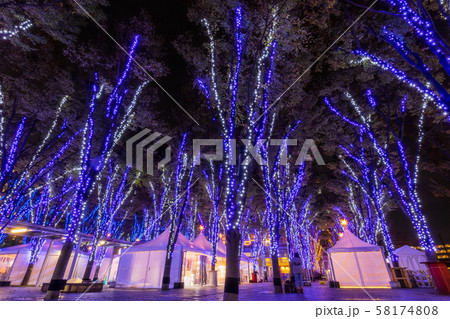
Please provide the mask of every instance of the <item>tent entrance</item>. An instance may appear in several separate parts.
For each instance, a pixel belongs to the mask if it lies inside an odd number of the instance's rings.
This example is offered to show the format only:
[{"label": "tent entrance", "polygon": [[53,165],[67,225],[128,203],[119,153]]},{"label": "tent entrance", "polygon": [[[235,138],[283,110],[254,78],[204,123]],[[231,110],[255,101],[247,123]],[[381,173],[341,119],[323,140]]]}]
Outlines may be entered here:
[{"label": "tent entrance", "polygon": [[13,265],[17,254],[3,254],[5,255],[0,255],[0,281],[7,281]]},{"label": "tent entrance", "polygon": [[216,259],[216,266],[218,285],[224,285],[225,283],[226,264],[226,258],[222,258],[218,257]]},{"label": "tent entrance", "polygon": [[183,279],[185,287],[189,287],[202,286],[207,284],[207,277],[208,267],[207,256],[193,252],[187,251],[185,257],[184,270],[181,272],[184,274]]}]

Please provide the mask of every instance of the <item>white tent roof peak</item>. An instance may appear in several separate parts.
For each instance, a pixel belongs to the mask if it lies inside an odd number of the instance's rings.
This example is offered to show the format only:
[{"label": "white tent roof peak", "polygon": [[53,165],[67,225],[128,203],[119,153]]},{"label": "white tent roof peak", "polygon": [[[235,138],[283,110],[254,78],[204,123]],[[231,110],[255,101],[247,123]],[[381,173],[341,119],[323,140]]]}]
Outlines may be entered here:
[{"label": "white tent roof peak", "polygon": [[333,247],[329,249],[329,252],[338,252],[361,251],[376,251],[381,249],[379,246],[373,245],[365,242],[356,237],[356,236],[347,229],[346,228],[341,238]]},{"label": "white tent roof peak", "polygon": [[[170,228],[167,228],[163,233],[156,238],[154,240],[137,245],[134,246],[129,249],[130,253],[132,251],[162,250],[166,250],[169,239],[170,233]],[[175,250],[179,250],[192,251],[201,253],[205,253],[204,250],[188,240],[180,231],[178,234],[177,240],[175,244]]]},{"label": "white tent roof peak", "polygon": [[192,243],[203,249],[208,251],[212,250],[212,246],[211,244],[206,238],[203,232],[202,230],[195,240]]},{"label": "white tent roof peak", "polygon": [[425,252],[415,249],[410,246],[406,245],[405,245],[401,247],[395,250],[394,249],[394,254],[398,256],[410,256],[414,255],[421,256],[425,256]]},{"label": "white tent roof peak", "polygon": [[[207,239],[202,231],[193,242],[194,244],[203,249],[211,254],[212,254],[212,245]],[[226,256],[226,248],[222,241],[219,238],[218,243],[216,249],[216,256],[218,257],[225,258]],[[225,249],[222,248],[225,247]]]},{"label": "white tent roof peak", "polygon": [[226,255],[226,246],[221,239],[219,239],[218,244],[218,250],[220,251]]},{"label": "white tent roof peak", "polygon": [[[206,238],[202,231],[192,243],[206,251],[208,251],[211,255],[212,253],[212,246],[211,244]],[[220,238],[218,241],[217,247],[216,256],[222,258],[226,258],[226,246]],[[251,260],[249,257],[244,254],[241,255],[241,260],[245,261],[246,262],[250,262]]]}]

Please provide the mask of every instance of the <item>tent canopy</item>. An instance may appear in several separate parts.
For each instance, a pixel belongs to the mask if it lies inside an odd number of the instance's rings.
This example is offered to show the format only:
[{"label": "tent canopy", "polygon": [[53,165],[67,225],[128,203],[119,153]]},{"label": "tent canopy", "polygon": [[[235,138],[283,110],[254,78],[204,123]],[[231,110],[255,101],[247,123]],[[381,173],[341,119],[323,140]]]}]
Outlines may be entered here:
[{"label": "tent canopy", "polygon": [[[17,254],[20,252],[24,253],[28,253],[31,252],[31,243],[27,243],[29,244],[24,244],[13,246],[8,247],[0,249],[0,255],[5,254]],[[58,257],[63,246],[63,242],[56,240],[55,240],[52,245],[51,251],[50,254],[53,255],[58,255]],[[50,245],[51,241],[50,239],[47,239],[44,243],[40,251],[40,254],[43,254],[47,252]],[[89,256],[89,253],[83,251],[79,251],[79,255]]]},{"label": "tent canopy", "polygon": [[[118,287],[151,288],[161,288],[165,265],[167,246],[169,241],[170,231],[169,227],[159,236],[151,241],[136,245],[123,252],[119,262],[116,283]],[[191,268],[200,266],[195,262],[200,260],[200,256],[205,257],[210,253],[203,246],[199,246],[191,242],[181,233],[179,233],[175,245],[172,260],[170,274],[170,287],[180,280],[185,280],[189,273],[194,276],[196,275],[186,269],[186,274],[182,274],[183,263],[188,264]],[[184,251],[188,254],[183,255]]]},{"label": "tent canopy", "polygon": [[[218,255],[220,258],[219,253],[219,252],[222,253],[226,258],[226,253],[227,251],[226,246],[221,239],[220,241],[219,239],[218,246]],[[241,261],[244,261],[248,263],[252,262],[251,258],[250,258],[246,255],[242,253],[241,257]]]},{"label": "tent canopy", "polygon": [[[0,254],[16,254],[20,251],[30,250],[31,248],[31,243],[27,243],[29,244],[25,244],[7,247],[2,249],[0,249]],[[53,250],[57,251],[60,251],[63,245],[62,242],[54,240],[52,247],[52,252]],[[50,244],[51,240],[46,240],[43,245],[41,251],[47,251]]]},{"label": "tent canopy", "polygon": [[[202,231],[193,242],[196,246],[200,247],[205,251],[210,253],[208,254],[212,254],[212,247],[211,243],[207,240]],[[220,258],[226,258],[226,246],[223,242],[223,241],[219,239],[218,242],[216,256]],[[247,255],[243,254],[241,256],[241,261],[244,261],[249,263],[252,261]]]},{"label": "tent canopy", "polygon": [[330,252],[332,269],[335,280],[340,283],[341,288],[353,288],[357,287],[378,288],[390,288],[390,276],[384,258],[381,247],[369,244],[359,239],[346,229],[341,239],[331,248],[327,251]]},{"label": "tent canopy", "polygon": [[395,250],[394,249],[394,254],[399,257],[402,256],[425,256],[427,255],[423,252],[413,248],[411,246],[405,245],[401,247]]},{"label": "tent canopy", "polygon": [[218,251],[222,252],[226,257],[226,246],[221,239],[220,241],[219,239],[218,246]]},{"label": "tent canopy", "polygon": [[339,252],[366,251],[377,251],[382,249],[378,246],[367,243],[363,241],[358,238],[347,229],[345,230],[342,237],[333,247],[328,250],[331,253]]},{"label": "tent canopy", "polygon": [[197,237],[193,242],[193,244],[194,244],[206,251],[208,251],[212,250],[212,246],[211,244],[206,238],[203,233],[203,231],[201,231],[199,235]]},{"label": "tent canopy", "polygon": [[[193,242],[193,244],[212,254],[212,245],[206,238],[202,231]],[[216,257],[225,258],[226,256],[226,248],[222,241],[219,239],[217,247]],[[225,249],[223,252],[223,247],[225,247]],[[220,244],[224,245],[223,246],[222,248]]]},{"label": "tent canopy", "polygon": [[399,266],[407,268],[409,270],[415,270],[413,271],[422,270],[427,270],[427,266],[421,262],[427,262],[427,258],[425,253],[421,251],[415,249],[407,245],[405,245],[395,250],[394,253],[397,257],[398,255]]},{"label": "tent canopy", "polygon": [[[166,251],[170,233],[170,228],[167,228],[162,234],[153,240],[148,242],[133,246],[127,250],[130,252],[147,251]],[[180,232],[178,236],[177,240],[175,244],[174,250],[178,250],[189,251],[206,254],[205,250],[191,242]]]}]

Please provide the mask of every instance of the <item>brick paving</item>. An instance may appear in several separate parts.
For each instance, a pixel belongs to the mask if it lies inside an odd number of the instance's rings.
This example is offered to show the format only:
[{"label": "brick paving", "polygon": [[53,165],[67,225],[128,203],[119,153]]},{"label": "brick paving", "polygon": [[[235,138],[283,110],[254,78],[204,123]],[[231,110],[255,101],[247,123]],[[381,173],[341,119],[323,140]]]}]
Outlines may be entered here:
[{"label": "brick paving", "polygon": [[[371,300],[402,301],[412,301],[416,300],[425,301],[450,301],[450,296],[446,296],[438,295],[433,288],[394,289],[367,289],[367,293],[360,289],[334,289],[321,285],[315,281],[312,286],[304,288],[305,294],[274,294],[272,290],[272,283],[264,283],[241,285],[239,300],[250,301],[258,300],[269,301],[338,301]],[[223,287],[204,287],[202,288],[189,288],[165,291],[161,291],[156,289],[139,289],[105,288],[103,292],[99,293],[73,294],[62,294],[62,300],[80,300],[87,301],[91,300],[104,301],[132,301],[136,300],[157,301],[211,301],[222,300],[223,296]],[[0,300],[27,300],[32,301],[43,300],[45,294],[40,292],[39,288],[29,287],[0,287]]]}]

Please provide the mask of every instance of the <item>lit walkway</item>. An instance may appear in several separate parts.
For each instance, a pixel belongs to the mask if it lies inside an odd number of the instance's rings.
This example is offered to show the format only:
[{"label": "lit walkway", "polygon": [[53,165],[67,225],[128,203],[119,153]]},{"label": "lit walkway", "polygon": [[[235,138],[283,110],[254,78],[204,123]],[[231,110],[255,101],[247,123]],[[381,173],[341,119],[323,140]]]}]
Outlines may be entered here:
[{"label": "lit walkway", "polygon": [[[208,287],[201,288],[191,288],[175,290],[163,291],[152,289],[143,290],[139,289],[114,289],[106,288],[102,293],[70,294],[62,294],[64,300],[101,300],[146,300],[150,301],[155,300],[161,301],[194,300],[207,300],[211,301],[222,300],[223,294],[223,287],[216,288]],[[272,283],[249,284],[240,286],[240,300],[244,300],[249,301],[253,300],[300,301],[321,301],[325,300],[332,301],[373,300],[362,289],[331,289],[326,286],[322,286],[315,282],[312,287],[305,287],[305,292],[303,295],[291,294],[274,294],[272,291]],[[428,288],[414,289],[368,289],[367,292],[376,300],[403,300],[407,301],[411,300],[434,301],[445,300],[450,302],[450,296],[441,296],[435,293],[434,289]],[[7,287],[0,287],[0,300],[42,300],[45,294],[37,288]]]}]

